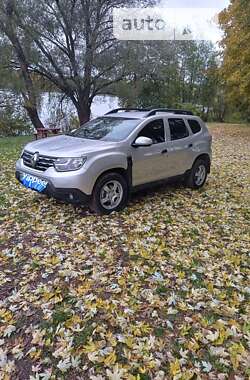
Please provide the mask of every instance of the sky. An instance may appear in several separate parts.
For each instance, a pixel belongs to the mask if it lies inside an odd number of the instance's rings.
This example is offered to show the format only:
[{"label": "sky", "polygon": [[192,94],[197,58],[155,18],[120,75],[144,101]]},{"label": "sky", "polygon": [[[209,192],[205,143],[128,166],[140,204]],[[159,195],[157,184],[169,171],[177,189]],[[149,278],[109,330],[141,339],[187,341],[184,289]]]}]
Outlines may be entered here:
[{"label": "sky", "polygon": [[[220,11],[227,7],[230,4],[230,0],[161,0],[160,2],[160,6],[163,7],[170,7],[195,8],[217,8],[219,12]],[[222,32],[219,27],[214,29],[211,33],[213,34],[211,39],[215,42],[219,42],[223,36]]]},{"label": "sky", "polygon": [[[230,4],[230,0],[158,0],[154,7],[133,9],[129,8],[118,8],[114,10],[114,33],[116,38],[124,40],[170,40],[174,39],[179,40],[203,40],[212,41],[214,45],[220,47],[219,43],[223,37],[223,31],[219,28],[218,17],[219,13]],[[130,20],[130,27],[124,25],[124,20]],[[150,26],[146,24],[146,20],[150,20]],[[144,25],[139,29],[138,25]]]},{"label": "sky", "polygon": [[229,5],[230,1],[231,0],[162,0],[161,2],[162,6],[169,7],[180,7],[187,8],[185,7],[209,8],[207,7],[223,9]]}]

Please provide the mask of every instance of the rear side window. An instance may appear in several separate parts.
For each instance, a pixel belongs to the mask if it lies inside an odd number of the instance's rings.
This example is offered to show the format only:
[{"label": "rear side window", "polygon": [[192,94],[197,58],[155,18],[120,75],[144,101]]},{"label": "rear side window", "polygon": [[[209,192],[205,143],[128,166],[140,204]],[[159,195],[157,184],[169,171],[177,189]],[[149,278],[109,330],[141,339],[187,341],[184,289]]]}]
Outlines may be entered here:
[{"label": "rear side window", "polygon": [[193,133],[194,134],[199,133],[201,131],[201,127],[198,121],[196,120],[191,119],[187,121],[189,122],[188,123]]},{"label": "rear side window", "polygon": [[184,119],[172,118],[168,120],[169,122],[170,132],[171,136],[171,140],[177,140],[185,138],[189,136],[189,133],[184,121],[182,120]]},{"label": "rear side window", "polygon": [[152,139],[154,145],[155,144],[161,143],[165,142],[165,138],[164,123],[162,119],[160,119],[151,122],[144,127],[139,134],[138,137],[142,136],[147,137]]}]

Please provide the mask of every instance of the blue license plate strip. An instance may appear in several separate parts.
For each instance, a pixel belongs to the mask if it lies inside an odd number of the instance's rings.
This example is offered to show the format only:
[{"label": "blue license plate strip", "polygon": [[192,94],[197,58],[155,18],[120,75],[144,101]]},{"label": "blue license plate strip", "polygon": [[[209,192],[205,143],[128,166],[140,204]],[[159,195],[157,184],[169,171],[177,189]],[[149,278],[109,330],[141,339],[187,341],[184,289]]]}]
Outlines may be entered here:
[{"label": "blue license plate strip", "polygon": [[27,188],[40,192],[43,192],[46,188],[48,184],[48,182],[37,177],[29,174],[23,173],[21,173],[20,178],[21,183]]}]

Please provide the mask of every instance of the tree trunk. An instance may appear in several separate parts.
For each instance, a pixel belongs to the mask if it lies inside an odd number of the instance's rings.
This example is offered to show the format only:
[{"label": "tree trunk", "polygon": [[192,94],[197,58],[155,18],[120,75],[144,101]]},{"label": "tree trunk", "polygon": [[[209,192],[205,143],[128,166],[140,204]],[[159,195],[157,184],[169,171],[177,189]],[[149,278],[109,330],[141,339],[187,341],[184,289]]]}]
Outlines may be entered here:
[{"label": "tree trunk", "polygon": [[40,119],[36,108],[33,108],[28,106],[24,106],[32,123],[36,130],[39,129],[44,128],[44,126],[41,120]]},{"label": "tree trunk", "polygon": [[79,121],[79,125],[83,125],[84,124],[90,120],[91,110],[92,98],[90,98],[90,96],[89,92],[85,93],[79,91],[77,95],[78,96],[70,96],[71,99],[76,108]]},{"label": "tree trunk", "polygon": [[89,105],[86,105],[82,103],[78,103],[76,107],[77,107],[77,112],[80,125],[82,125],[89,121],[90,119],[91,110]]}]

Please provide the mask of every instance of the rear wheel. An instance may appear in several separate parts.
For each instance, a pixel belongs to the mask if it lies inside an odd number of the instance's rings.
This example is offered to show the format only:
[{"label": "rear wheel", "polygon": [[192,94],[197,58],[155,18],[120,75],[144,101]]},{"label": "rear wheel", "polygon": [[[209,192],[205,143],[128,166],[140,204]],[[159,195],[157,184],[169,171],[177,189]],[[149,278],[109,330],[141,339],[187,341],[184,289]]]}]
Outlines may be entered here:
[{"label": "rear wheel", "polygon": [[126,207],[128,199],[128,185],[126,180],[121,174],[117,173],[107,173],[100,177],[97,181],[94,188],[91,202],[90,206],[91,210],[99,214],[108,214],[114,211],[119,211]]},{"label": "rear wheel", "polygon": [[193,189],[198,189],[202,187],[205,183],[207,178],[208,172],[208,165],[206,161],[202,159],[198,159],[194,164],[189,175],[187,179],[187,186]]}]

